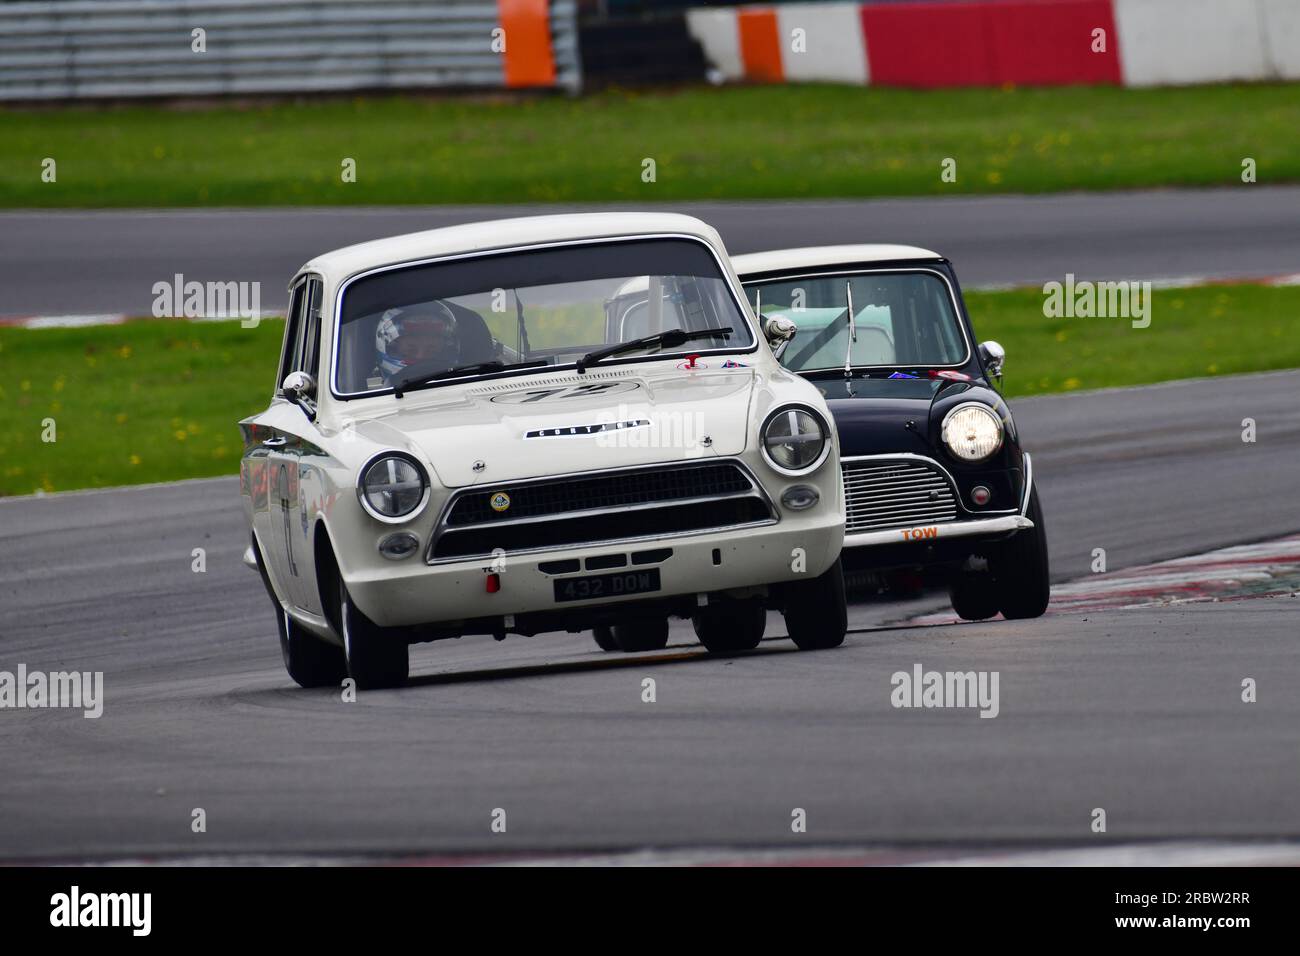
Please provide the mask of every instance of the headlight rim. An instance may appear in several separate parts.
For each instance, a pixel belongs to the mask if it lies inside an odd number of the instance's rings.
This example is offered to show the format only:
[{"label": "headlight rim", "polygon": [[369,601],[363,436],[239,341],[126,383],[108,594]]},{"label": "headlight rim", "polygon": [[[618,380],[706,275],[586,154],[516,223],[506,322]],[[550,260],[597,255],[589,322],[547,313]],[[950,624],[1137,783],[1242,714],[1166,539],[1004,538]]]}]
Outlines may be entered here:
[{"label": "headlight rim", "polygon": [[[798,402],[787,402],[776,407],[765,416],[758,430],[758,442],[760,454],[765,464],[779,474],[786,477],[803,477],[811,475],[821,468],[829,457],[833,446],[834,434],[829,425],[826,417],[814,407]],[[821,451],[816,460],[810,465],[801,469],[789,469],[777,463],[770,454],[767,447],[766,433],[773,420],[783,413],[793,410],[802,411],[812,416],[819,426],[823,435],[823,443]]]},{"label": "headlight rim", "polygon": [[[358,471],[355,486],[357,497],[362,508],[369,516],[382,523],[390,525],[406,524],[421,515],[427,507],[432,495],[431,484],[427,470],[417,457],[407,452],[395,449],[390,449],[375,454],[365,461]],[[390,516],[376,510],[368,501],[365,491],[365,478],[371,468],[380,461],[389,458],[397,458],[405,461],[414,467],[421,479],[423,490],[419,503],[410,511],[398,516]]]},{"label": "headlight rim", "polygon": [[[984,402],[976,401],[965,401],[954,406],[946,412],[941,422],[939,432],[939,441],[950,458],[958,463],[975,465],[990,461],[1006,444],[1006,427],[1001,416],[995,408]],[[991,451],[985,456],[978,458],[968,458],[959,454],[948,441],[946,437],[949,423],[953,416],[965,408],[979,408],[992,419],[997,429],[997,440]]]}]

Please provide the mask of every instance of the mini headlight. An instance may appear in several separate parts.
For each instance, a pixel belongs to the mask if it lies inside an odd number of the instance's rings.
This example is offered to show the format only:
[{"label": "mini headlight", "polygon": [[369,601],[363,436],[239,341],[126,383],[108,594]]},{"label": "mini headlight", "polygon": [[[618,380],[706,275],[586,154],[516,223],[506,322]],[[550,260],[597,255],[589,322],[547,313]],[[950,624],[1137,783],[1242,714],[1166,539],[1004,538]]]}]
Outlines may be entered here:
[{"label": "mini headlight", "polygon": [[819,416],[809,409],[793,406],[779,409],[768,418],[761,431],[762,446],[770,464],[783,473],[801,473],[811,470],[822,461],[828,448],[829,438],[827,429]]},{"label": "mini headlight", "polygon": [[973,403],[959,406],[948,413],[943,421],[941,435],[943,442],[954,455],[962,460],[974,462],[988,458],[1000,448],[1003,440],[1003,427],[1000,419],[989,407],[982,404]]},{"label": "mini headlight", "polygon": [[423,471],[414,460],[404,456],[393,454],[376,458],[363,470],[358,490],[361,501],[370,513],[381,520],[391,520],[405,518],[412,515],[426,500],[428,485]]}]

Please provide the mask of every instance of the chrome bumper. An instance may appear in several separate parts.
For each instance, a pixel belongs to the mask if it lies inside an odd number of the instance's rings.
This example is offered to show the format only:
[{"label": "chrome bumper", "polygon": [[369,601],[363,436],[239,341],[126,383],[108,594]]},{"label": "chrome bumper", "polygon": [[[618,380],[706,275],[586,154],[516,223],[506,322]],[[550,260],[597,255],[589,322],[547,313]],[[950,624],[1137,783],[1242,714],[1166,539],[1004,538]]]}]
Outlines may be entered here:
[{"label": "chrome bumper", "polygon": [[993,518],[951,522],[935,525],[889,529],[845,534],[844,548],[889,544],[920,543],[947,538],[1001,534],[1034,528],[1034,522],[1023,515],[1009,515]]}]

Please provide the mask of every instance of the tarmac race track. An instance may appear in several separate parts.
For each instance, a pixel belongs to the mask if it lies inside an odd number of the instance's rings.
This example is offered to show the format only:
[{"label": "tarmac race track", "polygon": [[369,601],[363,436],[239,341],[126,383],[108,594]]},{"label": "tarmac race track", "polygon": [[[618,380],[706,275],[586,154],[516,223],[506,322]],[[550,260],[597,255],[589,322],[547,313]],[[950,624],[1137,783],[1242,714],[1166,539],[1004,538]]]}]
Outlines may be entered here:
[{"label": "tarmac race track", "polygon": [[[964,285],[1014,284],[1035,285],[1073,273],[1080,279],[1152,279],[1198,277],[1270,277],[1297,273],[1295,251],[1300,235],[1300,187],[1252,185],[1228,189],[1147,191],[1030,196],[960,197],[804,202],[677,203],[657,207],[696,215],[718,228],[731,254],[791,246],[867,242],[908,243],[930,248],[952,259]],[[323,251],[366,240],[470,221],[555,212],[648,207],[605,204],[594,206],[491,206],[283,208],[273,209],[0,212],[0,316],[111,313],[151,315],[154,283],[182,274],[188,281],[260,281],[262,309],[275,312],[286,307],[286,283],[304,262]]]},{"label": "tarmac race track", "polygon": [[[245,537],[235,478],[145,488],[0,501],[0,669],[104,671],[106,701],[99,720],[68,710],[0,710],[0,860],[248,855],[300,856],[509,854],[694,847],[1101,847],[1155,839],[1300,839],[1300,656],[1296,652],[1300,597],[1050,615],[1036,621],[925,627],[876,627],[888,610],[866,601],[852,607],[853,632],[840,650],[801,654],[784,638],[778,617],[758,652],[710,659],[680,625],[668,651],[644,655],[601,654],[584,634],[452,641],[413,648],[413,685],[344,702],[336,691],[300,691],[282,671],[270,607],[255,576],[239,563]],[[1043,498],[1057,578],[1087,575],[1093,548],[1106,548],[1110,569],[1300,531],[1298,373],[1291,372],[1020,401],[1014,404]],[[974,710],[894,709],[890,676],[920,663],[925,669],[998,672],[998,716],[982,720]],[[1258,421],[1257,443],[1239,440],[1244,416]],[[207,549],[207,573],[190,570],[194,547]],[[1241,681],[1258,681],[1258,702],[1241,702]],[[1106,809],[1107,833],[1091,832],[1094,808]],[[806,810],[807,833],[792,833],[793,809]],[[657,702],[642,703],[642,680],[655,679]],[[194,809],[206,811],[206,833],[191,832]],[[495,809],[506,811],[506,833],[491,831]]]}]

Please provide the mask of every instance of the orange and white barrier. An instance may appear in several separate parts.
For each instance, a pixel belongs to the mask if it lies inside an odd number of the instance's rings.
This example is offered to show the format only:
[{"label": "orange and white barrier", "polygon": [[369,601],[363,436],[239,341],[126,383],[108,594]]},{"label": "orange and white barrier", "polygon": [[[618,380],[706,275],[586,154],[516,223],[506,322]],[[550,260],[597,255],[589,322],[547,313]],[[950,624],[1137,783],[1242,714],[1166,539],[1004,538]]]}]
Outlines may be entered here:
[{"label": "orange and white barrier", "polygon": [[724,79],[760,82],[823,81],[926,88],[965,86],[1100,84],[1146,86],[1300,78],[1300,0],[986,0],[977,3],[929,0],[911,3],[810,3],[689,10],[686,21],[714,70]]}]

